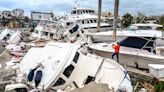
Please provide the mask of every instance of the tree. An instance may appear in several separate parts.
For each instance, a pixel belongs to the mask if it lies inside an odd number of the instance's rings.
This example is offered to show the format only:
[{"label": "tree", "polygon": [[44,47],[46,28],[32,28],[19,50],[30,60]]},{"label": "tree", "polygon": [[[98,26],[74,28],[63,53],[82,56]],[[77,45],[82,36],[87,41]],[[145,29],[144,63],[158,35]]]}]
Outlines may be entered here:
[{"label": "tree", "polygon": [[131,24],[133,20],[133,16],[131,14],[127,13],[126,14],[122,16],[122,25],[123,27],[127,27]]},{"label": "tree", "polygon": [[144,14],[140,12],[138,12],[136,19],[135,17],[136,21],[134,22],[139,23],[145,23],[146,22],[145,19],[146,18],[145,14]]},{"label": "tree", "polygon": [[163,31],[164,29],[164,15],[158,18],[160,19],[156,22],[159,24],[163,25]]}]

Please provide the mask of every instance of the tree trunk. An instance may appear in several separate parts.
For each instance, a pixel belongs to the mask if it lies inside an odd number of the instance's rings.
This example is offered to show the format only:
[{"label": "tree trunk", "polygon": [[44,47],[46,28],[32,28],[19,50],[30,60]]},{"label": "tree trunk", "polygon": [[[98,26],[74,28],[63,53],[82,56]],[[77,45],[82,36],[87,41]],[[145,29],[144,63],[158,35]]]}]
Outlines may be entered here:
[{"label": "tree trunk", "polygon": [[101,12],[102,4],[102,0],[99,0],[98,3],[98,19],[97,28],[97,32],[100,32],[100,28],[101,16]]},{"label": "tree trunk", "polygon": [[114,15],[113,28],[113,39],[116,40],[116,32],[117,28],[118,16],[119,2],[119,0],[115,0],[114,9]]}]

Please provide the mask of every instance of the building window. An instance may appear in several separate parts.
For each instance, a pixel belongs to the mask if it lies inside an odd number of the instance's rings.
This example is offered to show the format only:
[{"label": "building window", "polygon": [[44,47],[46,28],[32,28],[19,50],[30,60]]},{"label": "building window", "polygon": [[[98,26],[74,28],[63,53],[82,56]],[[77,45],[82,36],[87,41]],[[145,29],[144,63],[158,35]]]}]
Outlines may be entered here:
[{"label": "building window", "polygon": [[64,84],[65,82],[65,80],[60,77],[57,81],[53,86],[60,86]]},{"label": "building window", "polygon": [[74,69],[74,66],[73,65],[69,65],[64,71],[63,74],[68,78],[69,78]]}]

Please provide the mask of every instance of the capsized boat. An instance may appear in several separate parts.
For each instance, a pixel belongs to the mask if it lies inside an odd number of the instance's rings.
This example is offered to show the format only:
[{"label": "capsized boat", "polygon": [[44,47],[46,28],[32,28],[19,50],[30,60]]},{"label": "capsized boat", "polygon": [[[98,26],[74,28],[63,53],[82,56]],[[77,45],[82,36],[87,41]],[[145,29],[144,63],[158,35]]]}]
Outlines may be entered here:
[{"label": "capsized boat", "polygon": [[15,44],[19,43],[19,42],[21,39],[21,35],[20,34],[21,32],[17,30],[17,31],[9,29],[7,29],[3,30],[0,34],[0,41],[5,42],[7,42],[9,44]]},{"label": "capsized boat", "polygon": [[[115,61],[110,59],[104,58],[93,54],[87,53],[82,52],[82,49],[79,49],[79,46],[74,44],[68,43],[59,43],[49,42],[45,47],[41,48],[31,48],[20,63],[20,72],[27,75],[30,69],[34,68],[38,63],[42,63],[44,67],[43,71],[42,69],[43,75],[41,81],[37,89],[41,91],[45,91],[51,89],[57,90],[60,89],[66,91],[76,88],[81,88],[85,85],[93,81],[97,83],[104,84],[108,84],[109,88],[114,89],[114,91],[120,90],[128,92],[132,92],[133,88],[128,74],[126,70],[120,65]],[[34,87],[34,83],[30,81],[29,85],[33,87]]]}]

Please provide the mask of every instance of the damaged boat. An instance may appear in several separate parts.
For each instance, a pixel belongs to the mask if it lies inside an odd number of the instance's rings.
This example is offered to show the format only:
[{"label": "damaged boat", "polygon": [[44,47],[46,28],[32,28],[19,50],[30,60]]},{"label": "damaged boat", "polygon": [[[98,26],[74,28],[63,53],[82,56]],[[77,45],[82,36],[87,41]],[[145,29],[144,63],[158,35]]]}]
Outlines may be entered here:
[{"label": "damaged boat", "polygon": [[[92,54],[83,52],[81,47],[80,49],[79,46],[74,44],[68,43],[61,43],[49,42],[45,47],[41,48],[31,48],[20,63],[20,73],[28,75],[29,70],[34,68],[39,63],[40,63],[45,67],[42,71],[43,75],[40,83],[38,87],[37,86],[37,90],[41,91],[56,90],[61,89],[59,90],[68,91],[77,88],[81,88],[85,86],[87,84],[93,81],[100,84],[107,84],[109,88],[115,90],[113,91],[118,91],[132,92],[133,88],[131,82],[131,81],[127,72],[124,68],[115,61],[110,59],[105,58]],[[27,84],[34,88],[35,86],[33,81]]]},{"label": "damaged boat", "polygon": [[10,44],[18,44],[21,39],[21,37],[20,33],[21,33],[18,29],[17,31],[9,29],[6,29],[2,31],[0,35],[0,41],[3,42]]},{"label": "damaged boat", "polygon": [[[125,34],[124,35],[126,36],[122,38],[124,39],[118,40],[116,41],[119,42],[121,46],[119,54],[120,62],[122,64],[124,64],[138,68],[140,68],[149,69],[148,64],[164,64],[164,55],[163,51],[164,51],[163,45],[164,47],[163,32],[159,31],[151,31],[147,30],[149,31],[143,31],[131,32],[131,33],[129,32]],[[116,43],[114,42],[110,43],[99,43],[91,44],[89,47],[92,51],[101,56],[109,58],[112,58],[112,54],[114,51],[113,47],[112,49],[112,44]]]},{"label": "damaged boat", "polygon": [[[163,33],[159,33],[162,31],[163,26],[158,24],[148,24],[150,23],[146,24],[142,24],[143,23],[139,24],[133,24],[131,25],[127,28],[123,30],[117,30],[116,35],[117,36],[116,39],[117,40],[123,39],[124,38],[128,36],[137,36],[138,34],[140,35],[144,34],[142,35],[154,35],[152,34],[157,35],[162,34],[163,36]],[[87,36],[91,37],[92,41],[93,42],[97,43],[108,42],[108,43],[110,42],[114,42],[115,40],[114,38],[113,40],[113,31],[109,31],[105,32],[91,33],[85,33]],[[155,32],[156,31],[158,32]]]}]

